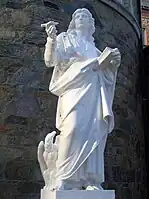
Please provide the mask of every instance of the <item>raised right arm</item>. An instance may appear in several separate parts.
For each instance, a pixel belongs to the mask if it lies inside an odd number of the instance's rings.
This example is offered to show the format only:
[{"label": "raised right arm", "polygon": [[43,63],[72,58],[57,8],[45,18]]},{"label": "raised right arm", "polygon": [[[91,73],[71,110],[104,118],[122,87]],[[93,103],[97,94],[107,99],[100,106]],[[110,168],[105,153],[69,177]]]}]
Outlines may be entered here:
[{"label": "raised right arm", "polygon": [[54,58],[56,51],[55,47],[56,49],[56,39],[54,38],[55,39],[48,37],[47,36],[47,41],[45,46],[44,59],[45,64],[47,67],[51,67],[55,66],[53,64]]},{"label": "raised right arm", "polygon": [[47,42],[45,46],[44,58],[45,64],[48,67],[53,67],[57,64],[59,63],[59,64],[64,60],[66,55],[64,43],[64,39],[66,34],[67,33],[63,32],[61,33],[54,38],[48,37],[47,38]]},{"label": "raised right arm", "polygon": [[53,67],[53,63],[55,51],[56,45],[56,36],[57,38],[56,32],[57,34],[56,25],[59,23],[52,21],[47,22],[49,23],[41,24],[41,27],[45,27],[45,30],[47,34],[48,35],[47,40],[45,47],[44,57],[45,65],[48,67]]}]

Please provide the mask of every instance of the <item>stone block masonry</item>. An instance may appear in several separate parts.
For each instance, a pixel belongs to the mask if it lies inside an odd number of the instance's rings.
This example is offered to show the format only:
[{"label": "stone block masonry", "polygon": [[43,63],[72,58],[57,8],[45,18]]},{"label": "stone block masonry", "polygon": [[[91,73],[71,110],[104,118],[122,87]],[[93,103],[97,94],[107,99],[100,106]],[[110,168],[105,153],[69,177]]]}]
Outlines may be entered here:
[{"label": "stone block masonry", "polygon": [[119,70],[115,97],[113,106],[116,124],[113,133],[109,135],[105,153],[105,171],[106,180],[103,186],[107,189],[116,189],[116,199],[136,199],[147,198],[145,182],[146,176],[144,158],[144,139],[141,121],[141,111],[139,102],[136,99],[136,88],[137,78],[139,74],[138,70],[139,62],[139,54],[141,50],[139,43],[139,38],[134,28],[124,16],[108,5],[96,0],[80,1],[53,1],[57,7],[48,6],[42,0],[13,0],[3,0],[0,4],[0,199],[36,199],[40,197],[40,190],[43,186],[43,181],[37,161],[36,151],[39,140],[44,139],[45,135],[55,129],[55,119],[57,98],[48,91],[48,86],[52,73],[52,69],[47,69],[44,64],[43,59],[43,52],[46,39],[46,35],[40,24],[49,20],[59,21],[58,32],[66,31],[71,14],[76,7],[84,6],[91,10],[96,20],[96,25],[95,42],[99,49],[103,50],[106,46],[119,48],[122,55],[122,64]]}]

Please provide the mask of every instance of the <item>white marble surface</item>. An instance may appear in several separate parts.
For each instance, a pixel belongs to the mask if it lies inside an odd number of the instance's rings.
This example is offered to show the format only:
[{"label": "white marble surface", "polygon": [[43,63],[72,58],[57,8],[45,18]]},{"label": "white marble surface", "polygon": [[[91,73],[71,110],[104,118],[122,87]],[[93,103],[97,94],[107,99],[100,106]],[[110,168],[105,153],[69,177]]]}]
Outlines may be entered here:
[{"label": "white marble surface", "polygon": [[48,190],[41,190],[41,199],[115,199],[115,192],[114,190],[110,190],[98,191],[100,190],[95,191],[73,190],[69,191],[71,190],[64,191],[66,190],[62,191],[57,191],[53,192]]}]

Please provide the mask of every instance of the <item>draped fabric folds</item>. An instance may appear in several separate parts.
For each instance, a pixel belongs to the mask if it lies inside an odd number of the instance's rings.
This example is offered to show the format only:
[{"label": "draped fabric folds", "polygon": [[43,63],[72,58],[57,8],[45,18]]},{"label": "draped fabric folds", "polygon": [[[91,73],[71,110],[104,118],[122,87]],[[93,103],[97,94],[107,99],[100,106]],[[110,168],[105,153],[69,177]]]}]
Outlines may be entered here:
[{"label": "draped fabric folds", "polygon": [[53,60],[53,65],[55,66],[49,89],[51,92],[59,97],[58,101],[56,121],[56,127],[61,131],[59,143],[59,147],[57,165],[57,170],[56,177],[63,180],[69,179],[73,179],[77,180],[89,178],[91,176],[97,179],[100,183],[104,181],[104,150],[108,133],[110,133],[114,126],[114,118],[112,110],[112,106],[114,94],[117,71],[117,66],[110,66],[103,70],[99,69],[97,72],[91,68],[98,65],[97,58],[101,53],[95,46],[95,44],[87,41],[79,40],[74,34],[62,33],[57,37],[56,49]]}]

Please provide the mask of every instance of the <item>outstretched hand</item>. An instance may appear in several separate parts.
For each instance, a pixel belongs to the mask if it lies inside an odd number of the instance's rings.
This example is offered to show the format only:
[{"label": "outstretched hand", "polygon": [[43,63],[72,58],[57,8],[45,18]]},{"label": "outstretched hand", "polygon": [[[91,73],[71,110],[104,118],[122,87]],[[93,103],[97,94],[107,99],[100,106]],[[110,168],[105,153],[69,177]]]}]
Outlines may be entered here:
[{"label": "outstretched hand", "polygon": [[60,24],[58,22],[50,21],[44,24],[41,24],[41,27],[45,28],[45,30],[48,36],[49,37],[53,39],[55,39],[57,35],[56,34],[57,32],[56,25]]}]

